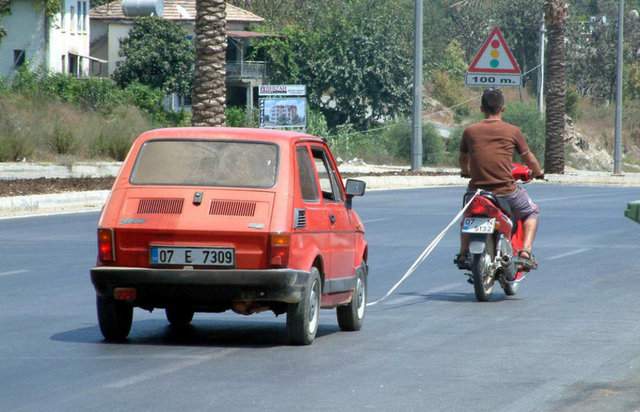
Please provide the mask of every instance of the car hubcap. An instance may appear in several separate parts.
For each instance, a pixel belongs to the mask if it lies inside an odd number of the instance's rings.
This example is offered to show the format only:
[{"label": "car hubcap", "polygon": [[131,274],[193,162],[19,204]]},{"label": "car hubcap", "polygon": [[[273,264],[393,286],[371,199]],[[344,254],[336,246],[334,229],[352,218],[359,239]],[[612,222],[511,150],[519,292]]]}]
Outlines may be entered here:
[{"label": "car hubcap", "polygon": [[358,319],[362,319],[364,315],[365,309],[365,300],[366,295],[364,282],[362,278],[358,277],[356,289],[356,295],[357,313]]},{"label": "car hubcap", "polygon": [[318,283],[314,283],[313,288],[312,286],[310,294],[309,315],[309,323],[308,327],[309,333],[313,334],[316,329],[318,322],[318,315],[319,309],[317,299],[318,301]]}]

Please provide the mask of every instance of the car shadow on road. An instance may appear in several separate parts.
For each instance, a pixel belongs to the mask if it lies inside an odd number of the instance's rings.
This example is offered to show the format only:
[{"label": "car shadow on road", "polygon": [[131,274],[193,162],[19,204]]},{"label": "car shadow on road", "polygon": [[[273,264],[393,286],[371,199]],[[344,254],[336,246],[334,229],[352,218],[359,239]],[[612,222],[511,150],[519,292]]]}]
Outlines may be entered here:
[{"label": "car shadow on road", "polygon": [[[202,320],[194,320],[188,327],[178,328],[168,325],[166,321],[154,319],[148,320],[134,321],[128,339],[118,344],[137,345],[154,345],[204,347],[233,347],[256,348],[287,346],[286,326],[283,322],[236,321],[208,319]],[[51,340],[63,342],[94,344],[115,344],[105,341],[97,325],[58,333],[51,336]],[[317,331],[316,340],[341,331],[337,326],[320,324]]]}]

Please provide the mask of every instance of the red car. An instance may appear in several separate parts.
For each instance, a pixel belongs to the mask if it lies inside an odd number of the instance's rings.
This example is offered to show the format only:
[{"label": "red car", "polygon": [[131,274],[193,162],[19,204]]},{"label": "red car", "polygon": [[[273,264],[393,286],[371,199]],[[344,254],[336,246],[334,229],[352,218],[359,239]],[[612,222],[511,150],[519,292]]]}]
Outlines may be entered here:
[{"label": "red car", "polygon": [[186,327],[196,312],[222,312],[230,309],[246,315],[271,309],[276,315],[286,313],[287,340],[293,344],[310,344],[316,336],[320,308],[336,308],[339,328],[351,331],[361,329],[366,305],[368,248],[363,223],[352,207],[352,197],[365,194],[365,182],[349,179],[344,186],[328,144],[322,139],[303,133],[243,128],[175,128],[148,131],[136,139],[117,177],[99,220],[97,267],[91,269],[91,279],[97,294],[97,312],[101,332],[108,341],[125,340],[131,330],[133,307],[147,309],[164,308],[169,322],[176,327]]}]

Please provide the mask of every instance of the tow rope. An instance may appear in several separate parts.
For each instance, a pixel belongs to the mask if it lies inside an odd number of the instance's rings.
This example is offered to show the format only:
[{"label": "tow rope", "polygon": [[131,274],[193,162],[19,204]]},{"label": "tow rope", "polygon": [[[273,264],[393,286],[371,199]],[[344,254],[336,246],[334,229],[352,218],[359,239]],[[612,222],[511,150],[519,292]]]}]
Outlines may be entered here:
[{"label": "tow rope", "polygon": [[368,303],[366,306],[373,306],[379,304],[390,296],[417,268],[431,253],[444,237],[446,233],[462,216],[471,203],[480,192],[482,190],[477,189],[475,193],[448,225],[440,233],[424,250],[402,277],[382,298],[376,301]]}]

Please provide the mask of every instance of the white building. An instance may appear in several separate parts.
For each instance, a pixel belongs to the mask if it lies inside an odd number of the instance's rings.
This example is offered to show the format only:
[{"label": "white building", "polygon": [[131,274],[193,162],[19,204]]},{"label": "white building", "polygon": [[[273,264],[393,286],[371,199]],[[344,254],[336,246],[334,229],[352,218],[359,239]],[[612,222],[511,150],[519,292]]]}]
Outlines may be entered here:
[{"label": "white building", "polygon": [[[249,112],[253,109],[254,89],[263,83],[267,78],[267,68],[265,62],[246,61],[251,39],[275,36],[266,34],[250,31],[251,25],[263,23],[263,18],[227,2],[226,9],[227,44],[226,59],[226,74],[227,100],[241,100],[246,106]],[[125,16],[122,9],[122,0],[116,0],[95,8],[90,12],[91,28],[91,55],[108,62],[108,69],[102,73],[92,72],[92,75],[112,76],[118,62],[124,58],[119,56],[120,40],[127,37],[135,21],[133,17]],[[163,19],[172,20],[185,28],[190,39],[195,39],[196,0],[163,0]],[[184,101],[176,101],[177,96],[173,96],[174,101],[167,105],[173,109],[187,105]],[[241,99],[235,99],[239,95],[243,95]]]},{"label": "white building", "polygon": [[0,22],[5,28],[8,35],[0,40],[0,73],[5,77],[10,77],[25,62],[29,62],[31,67],[38,67],[42,66],[53,72],[71,73],[79,77],[85,77],[89,75],[92,62],[99,67],[102,61],[90,57],[89,43],[90,37],[89,16],[90,4],[89,0],[63,0],[60,11],[52,16],[46,16],[42,1],[24,0],[10,0],[10,14],[4,15]]}]

